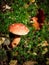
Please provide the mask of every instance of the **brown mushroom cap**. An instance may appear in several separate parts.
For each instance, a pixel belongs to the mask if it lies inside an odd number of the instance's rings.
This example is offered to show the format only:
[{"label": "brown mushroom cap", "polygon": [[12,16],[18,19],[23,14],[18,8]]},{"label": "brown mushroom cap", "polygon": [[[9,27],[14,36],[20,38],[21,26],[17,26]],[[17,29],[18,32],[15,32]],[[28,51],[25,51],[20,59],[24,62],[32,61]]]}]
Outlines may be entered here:
[{"label": "brown mushroom cap", "polygon": [[15,24],[11,24],[9,27],[9,32],[10,32],[17,35],[26,35],[29,31],[29,30],[24,24],[20,23],[13,23]]}]

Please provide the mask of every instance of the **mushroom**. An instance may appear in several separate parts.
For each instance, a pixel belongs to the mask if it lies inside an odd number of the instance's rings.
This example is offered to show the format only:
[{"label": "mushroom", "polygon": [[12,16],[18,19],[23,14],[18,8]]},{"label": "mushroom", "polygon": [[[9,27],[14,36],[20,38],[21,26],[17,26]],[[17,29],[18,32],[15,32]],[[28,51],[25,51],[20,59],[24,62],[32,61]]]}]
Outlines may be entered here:
[{"label": "mushroom", "polygon": [[43,27],[44,23],[45,17],[43,9],[38,9],[37,14],[35,17],[31,17],[31,18],[30,22],[35,29],[35,30],[39,30]]},{"label": "mushroom", "polygon": [[21,37],[19,36],[28,34],[29,30],[24,24],[20,23],[13,23],[15,24],[11,24],[9,27],[9,32],[12,33],[12,35],[10,34],[11,38],[13,34],[13,38],[14,36],[14,38],[10,44],[13,49],[15,47],[19,44]]},{"label": "mushroom", "polygon": [[40,30],[39,23],[38,22],[38,18],[37,17],[33,17],[33,19],[32,17],[30,23],[32,23],[32,25],[36,30]]}]

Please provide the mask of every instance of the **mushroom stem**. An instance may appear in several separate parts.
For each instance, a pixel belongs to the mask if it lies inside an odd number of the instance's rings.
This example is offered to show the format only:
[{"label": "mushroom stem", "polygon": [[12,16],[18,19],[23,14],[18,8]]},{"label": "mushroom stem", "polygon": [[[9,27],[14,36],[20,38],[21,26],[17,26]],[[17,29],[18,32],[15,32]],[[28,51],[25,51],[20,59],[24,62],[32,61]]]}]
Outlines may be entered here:
[{"label": "mushroom stem", "polygon": [[9,33],[10,41],[11,39],[9,47],[12,48],[16,47],[19,43],[21,38],[20,39],[20,35],[15,35],[11,33]]},{"label": "mushroom stem", "polygon": [[17,46],[19,43],[21,38],[19,37],[21,36],[16,36],[11,43],[11,47],[13,48]]}]

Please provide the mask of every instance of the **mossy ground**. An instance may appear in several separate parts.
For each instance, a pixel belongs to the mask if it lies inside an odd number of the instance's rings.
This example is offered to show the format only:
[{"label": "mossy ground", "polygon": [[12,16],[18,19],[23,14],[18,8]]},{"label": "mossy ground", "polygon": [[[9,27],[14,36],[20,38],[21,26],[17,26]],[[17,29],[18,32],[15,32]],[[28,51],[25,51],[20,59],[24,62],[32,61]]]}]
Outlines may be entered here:
[{"label": "mossy ground", "polygon": [[[5,34],[3,35],[9,34],[8,27],[10,24],[15,23],[22,23],[28,27],[30,31],[27,35],[23,36],[21,36],[21,40],[19,45],[15,48],[11,50],[3,50],[3,47],[1,52],[1,49],[0,52],[0,56],[4,58],[4,55],[6,57],[7,56],[11,57],[8,59],[13,60],[13,59],[16,60],[14,59],[18,60],[18,64],[19,63],[22,65],[23,62],[26,61],[32,60],[37,61],[37,65],[42,65],[40,64],[45,65],[49,65],[45,63],[47,63],[47,58],[49,58],[49,54],[48,56],[49,53],[49,7],[48,0],[42,0],[44,1],[40,0],[37,0],[33,2],[31,1],[33,0],[13,0],[9,1],[11,0],[5,0],[7,1],[3,0],[5,1],[1,0],[0,3],[1,3],[0,8],[1,6],[0,13],[0,33]],[[44,24],[42,28],[39,30],[35,30],[33,26],[31,26],[30,22],[30,18],[36,16],[37,12],[39,8],[44,10],[45,16]],[[12,8],[10,9],[6,9],[4,10],[3,6],[6,4],[7,4]],[[4,59],[0,58],[1,61]],[[46,47],[46,43],[47,43],[48,44]],[[45,44],[45,45],[44,47],[43,44]],[[47,42],[45,43],[45,40]]]}]

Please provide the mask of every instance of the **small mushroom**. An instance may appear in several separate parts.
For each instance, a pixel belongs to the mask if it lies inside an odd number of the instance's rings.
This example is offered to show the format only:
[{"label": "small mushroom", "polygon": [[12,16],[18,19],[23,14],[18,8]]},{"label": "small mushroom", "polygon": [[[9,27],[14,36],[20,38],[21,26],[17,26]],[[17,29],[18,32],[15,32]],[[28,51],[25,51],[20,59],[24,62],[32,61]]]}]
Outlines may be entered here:
[{"label": "small mushroom", "polygon": [[32,26],[36,29],[34,30],[39,30],[43,27],[44,23],[45,17],[43,9],[38,9],[37,14],[35,17],[31,17],[31,19],[30,23],[32,23]]},{"label": "small mushroom", "polygon": [[[12,40],[11,44],[10,44],[13,49],[15,47],[19,44],[21,37],[19,36],[28,34],[29,30],[24,24],[20,23],[13,23],[15,24],[11,24],[9,27],[9,32],[13,34],[14,39]],[[12,35],[11,34],[11,36],[12,36]]]},{"label": "small mushroom", "polygon": [[37,17],[33,17],[33,19],[32,17],[30,23],[32,23],[32,25],[36,30],[40,30],[39,23],[38,22],[38,18]]}]

